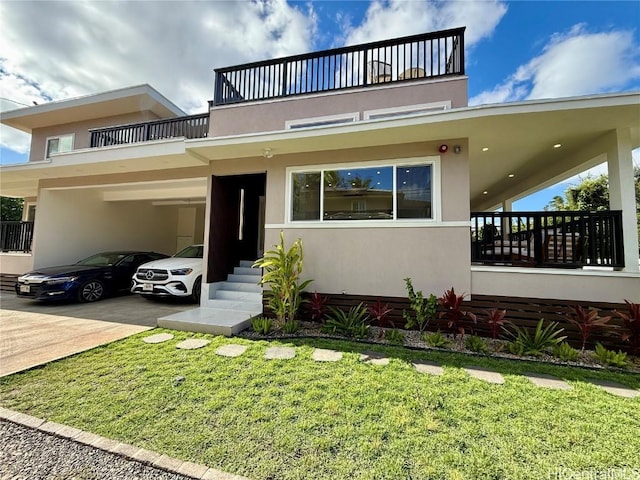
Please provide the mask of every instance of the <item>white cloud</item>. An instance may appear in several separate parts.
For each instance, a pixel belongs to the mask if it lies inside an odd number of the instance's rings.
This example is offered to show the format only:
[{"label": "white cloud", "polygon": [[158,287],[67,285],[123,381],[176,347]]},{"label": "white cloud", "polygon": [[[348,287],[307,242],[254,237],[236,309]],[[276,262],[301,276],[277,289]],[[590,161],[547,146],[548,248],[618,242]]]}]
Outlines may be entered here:
[{"label": "white cloud", "polygon": [[362,24],[356,27],[348,27],[346,34],[346,45],[356,44],[464,26],[468,26],[465,33],[465,42],[467,46],[471,46],[480,40],[491,35],[495,28],[507,11],[507,7],[505,3],[496,0],[486,1],[434,1],[374,0],[369,7],[364,20]]},{"label": "white cloud", "polygon": [[567,33],[554,35],[545,46],[541,54],[518,68],[514,74],[492,89],[481,93],[472,98],[469,103],[475,105],[530,99],[555,98],[616,91],[621,89],[640,78],[639,46],[634,43],[633,31],[618,30],[593,33],[588,32],[585,25],[579,24],[571,28]]},{"label": "white cloud", "polygon": [[[305,52],[312,49],[318,21],[311,5],[307,5],[305,10],[290,5],[284,0],[259,0],[251,2],[154,1],[127,1],[97,2],[85,1],[59,2],[3,1],[0,5],[0,96],[26,104],[71,98],[144,83],[148,83],[190,114],[206,111],[206,101],[213,96],[214,68]],[[3,129],[0,144],[19,152],[24,150],[24,139]]]}]

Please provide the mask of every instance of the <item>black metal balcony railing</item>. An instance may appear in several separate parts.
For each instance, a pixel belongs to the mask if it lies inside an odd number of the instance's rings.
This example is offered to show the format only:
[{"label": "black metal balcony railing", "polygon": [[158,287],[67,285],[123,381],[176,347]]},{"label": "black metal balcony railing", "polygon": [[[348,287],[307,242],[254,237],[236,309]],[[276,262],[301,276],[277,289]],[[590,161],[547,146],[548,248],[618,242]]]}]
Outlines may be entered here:
[{"label": "black metal balcony railing", "polygon": [[34,226],[34,222],[26,222],[14,221],[4,222],[4,221],[0,223],[0,251],[5,252],[13,251],[14,252],[30,252],[33,236]]},{"label": "black metal balcony railing", "polygon": [[170,138],[182,137],[189,138],[207,138],[209,127],[209,113],[146,122],[93,129],[89,130],[90,134],[90,148],[135,143]]},{"label": "black metal balcony railing", "polygon": [[214,105],[220,105],[270,99],[281,97],[347,89],[357,87],[375,86],[387,83],[459,75],[464,75],[464,27],[454,29],[347,47],[224,68],[216,69]]},{"label": "black metal balcony railing", "polygon": [[484,264],[505,264],[529,266],[579,268],[585,266],[616,267],[624,267],[622,211],[587,212],[577,211],[564,212],[473,212],[471,218],[472,262]]}]

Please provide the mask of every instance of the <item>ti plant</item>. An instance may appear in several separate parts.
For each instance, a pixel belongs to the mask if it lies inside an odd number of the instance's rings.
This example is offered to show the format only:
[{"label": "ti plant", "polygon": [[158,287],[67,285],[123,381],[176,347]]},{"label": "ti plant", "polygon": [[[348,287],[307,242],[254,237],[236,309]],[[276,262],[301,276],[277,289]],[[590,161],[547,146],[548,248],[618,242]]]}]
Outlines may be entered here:
[{"label": "ti plant", "polygon": [[621,335],[622,340],[630,342],[630,349],[632,354],[636,354],[640,353],[640,303],[634,303],[625,299],[625,302],[628,306],[628,313],[620,312],[615,311],[616,315],[622,319],[624,323],[624,330]]},{"label": "ti plant", "polygon": [[263,258],[259,259],[254,263],[254,267],[265,269],[260,284],[270,287],[266,293],[268,300],[268,304],[276,316],[278,326],[282,326],[286,322],[294,320],[297,312],[303,300],[301,294],[313,280],[301,281],[303,266],[303,251],[301,239],[296,239],[288,250],[285,247],[284,233],[280,231],[280,240],[279,244],[274,245],[274,249],[266,252]]},{"label": "ti plant", "polygon": [[383,327],[385,323],[388,323],[392,328],[396,328],[394,322],[385,318],[394,310],[387,304],[383,304],[379,299],[372,306],[368,307],[368,312],[372,319],[376,319],[377,325]]},{"label": "ti plant", "polygon": [[407,311],[403,309],[403,317],[406,321],[405,328],[409,329],[416,327],[422,335],[430,321],[435,320],[437,309],[437,297],[431,295],[425,300],[422,291],[415,292],[412,283],[411,278],[404,278],[411,307],[414,312],[413,316]]},{"label": "ti plant", "polygon": [[598,316],[598,311],[594,309],[585,310],[581,305],[573,305],[567,319],[579,328],[582,339],[582,351],[584,351],[587,342],[594,330],[598,328],[605,328],[611,319],[611,316],[601,317]]},{"label": "ti plant", "polygon": [[314,292],[306,304],[306,308],[311,314],[311,320],[318,322],[322,322],[323,319],[326,312],[326,306],[328,301],[328,297],[322,295],[316,292]]},{"label": "ti plant", "polygon": [[487,322],[490,328],[491,338],[496,339],[504,328],[506,324],[511,323],[504,319],[506,315],[507,310],[501,310],[494,308],[484,312],[487,316]]},{"label": "ti plant", "polygon": [[438,304],[445,309],[438,314],[439,318],[446,318],[447,326],[452,332],[454,337],[458,334],[464,336],[465,332],[465,326],[469,324],[476,324],[477,320],[475,314],[462,310],[461,307],[464,300],[465,294],[457,295],[452,287],[451,289],[446,291],[443,296],[438,299]]}]

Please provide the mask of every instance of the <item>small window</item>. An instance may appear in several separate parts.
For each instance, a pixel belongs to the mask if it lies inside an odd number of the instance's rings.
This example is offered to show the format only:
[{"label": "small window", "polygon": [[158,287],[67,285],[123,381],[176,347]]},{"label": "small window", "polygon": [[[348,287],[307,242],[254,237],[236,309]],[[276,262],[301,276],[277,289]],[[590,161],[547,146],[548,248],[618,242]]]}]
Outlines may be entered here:
[{"label": "small window", "polygon": [[285,129],[289,130],[296,129],[316,127],[336,125],[351,123],[359,121],[359,115],[358,111],[353,113],[349,113],[329,116],[306,118],[302,119],[290,120],[285,122]]},{"label": "small window", "polygon": [[48,158],[53,154],[61,153],[66,152],[73,150],[74,134],[69,134],[56,137],[51,137],[47,139],[46,152],[46,158]]},{"label": "small window", "polygon": [[294,173],[292,180],[292,193],[293,211],[292,220],[296,221],[313,220],[318,220],[320,216],[320,181],[321,173]]},{"label": "small window", "polygon": [[428,219],[433,218],[432,213],[432,165],[409,165],[409,166],[397,166],[396,194],[397,200],[397,218],[402,219]]}]

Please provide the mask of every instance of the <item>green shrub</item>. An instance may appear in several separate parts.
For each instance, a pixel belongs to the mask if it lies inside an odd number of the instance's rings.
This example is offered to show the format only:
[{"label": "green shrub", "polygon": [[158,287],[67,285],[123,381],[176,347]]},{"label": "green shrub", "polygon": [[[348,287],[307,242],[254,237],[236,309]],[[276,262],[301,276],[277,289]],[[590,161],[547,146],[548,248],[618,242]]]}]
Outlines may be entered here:
[{"label": "green shrub", "polygon": [[263,317],[255,317],[251,319],[252,328],[255,332],[259,334],[264,335],[268,334],[271,330],[273,326],[273,320],[269,318]]},{"label": "green shrub", "polygon": [[285,333],[289,334],[293,334],[297,333],[300,327],[298,321],[294,320],[289,320],[283,324],[282,329]]},{"label": "green shrub", "polygon": [[403,317],[406,322],[404,327],[408,329],[416,327],[422,334],[430,321],[434,320],[436,316],[438,301],[437,297],[433,294],[429,295],[428,299],[424,298],[422,291],[415,292],[412,283],[411,278],[404,278],[411,307],[414,311],[414,315],[403,309]]},{"label": "green shrub", "polygon": [[334,334],[339,334],[347,336],[360,338],[365,337],[368,333],[368,327],[367,322],[369,318],[366,305],[362,302],[356,306],[353,306],[347,313],[342,310],[331,306],[329,308],[331,313],[327,315],[327,321],[323,327],[323,331]]},{"label": "green shrub", "polygon": [[[534,334],[532,335],[525,329],[512,326],[513,331],[507,331],[508,335],[513,338],[512,344],[520,344],[518,345],[509,345],[509,351],[514,354],[523,355],[521,354],[537,356],[541,355],[566,339],[566,336],[559,336],[565,329],[558,329],[558,322],[552,322],[544,328],[544,321],[542,318],[538,323]],[[523,353],[516,353],[520,351],[521,349]]]},{"label": "green shrub", "polygon": [[465,338],[465,348],[473,352],[480,353],[489,353],[489,348],[486,342],[480,337],[472,335]]},{"label": "green shrub", "polygon": [[508,343],[507,348],[510,353],[516,355],[521,356],[525,354],[525,348],[523,344],[519,341],[518,340],[514,340],[514,341]]},{"label": "green shrub", "polygon": [[280,231],[280,243],[275,245],[275,249],[267,251],[262,258],[257,260],[252,266],[262,268],[264,272],[259,284],[268,286],[269,290],[265,292],[269,306],[277,317],[277,324],[281,326],[288,321],[294,320],[297,312],[303,300],[301,295],[304,290],[313,280],[300,281],[303,269],[303,252],[301,239],[297,239],[291,246],[289,250],[285,249],[284,233]]},{"label": "green shrub", "polygon": [[405,336],[400,330],[394,329],[393,330],[387,331],[386,337],[387,341],[388,341],[393,344],[398,344],[403,345]]},{"label": "green shrub", "polygon": [[579,356],[579,352],[568,344],[567,342],[563,342],[554,346],[552,352],[553,355],[561,360],[566,361],[573,361],[577,360]]},{"label": "green shrub", "polygon": [[604,365],[610,366],[621,367],[625,367],[627,364],[627,353],[620,351],[616,352],[612,350],[608,350],[599,343],[597,343],[595,350],[595,355],[599,362]]},{"label": "green shrub", "polygon": [[450,341],[439,331],[436,332],[423,334],[421,338],[430,346],[438,348],[446,348],[450,346]]}]

